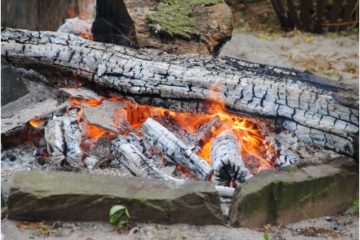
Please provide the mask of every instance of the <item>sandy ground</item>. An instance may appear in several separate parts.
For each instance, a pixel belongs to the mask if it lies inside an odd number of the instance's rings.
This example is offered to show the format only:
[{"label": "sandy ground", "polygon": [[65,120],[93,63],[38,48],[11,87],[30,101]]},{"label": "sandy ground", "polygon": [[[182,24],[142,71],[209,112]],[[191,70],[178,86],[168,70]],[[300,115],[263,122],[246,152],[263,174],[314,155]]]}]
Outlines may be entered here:
[{"label": "sandy ground", "polygon": [[358,80],[359,68],[359,47],[358,36],[354,35],[349,36],[327,35],[322,35],[299,33],[295,33],[290,37],[279,36],[275,34],[248,32],[234,32],[231,41],[227,42],[222,50],[221,55],[236,57],[255,62],[313,72],[318,75],[326,77],[335,81],[340,81],[344,84],[354,86],[358,89],[359,84]]},{"label": "sandy ground", "polygon": [[15,222],[6,219],[2,221],[2,232],[5,239],[14,240],[37,239],[72,239],[93,240],[128,239],[149,239],[153,240],[168,239],[198,239],[215,240],[219,239],[234,240],[238,239],[247,240],[263,239],[264,234],[262,231],[267,231],[272,239],[285,239],[289,240],[296,239],[345,239],[359,239],[358,226],[358,216],[352,216],[351,209],[348,212],[336,217],[326,217],[315,219],[305,220],[297,223],[284,226],[265,226],[260,229],[236,228],[232,228],[224,226],[203,226],[203,227],[180,224],[170,226],[154,224],[138,224],[127,231],[119,233],[109,224],[105,223],[90,222],[86,223],[61,223],[57,222],[51,224],[45,223],[41,225]]}]

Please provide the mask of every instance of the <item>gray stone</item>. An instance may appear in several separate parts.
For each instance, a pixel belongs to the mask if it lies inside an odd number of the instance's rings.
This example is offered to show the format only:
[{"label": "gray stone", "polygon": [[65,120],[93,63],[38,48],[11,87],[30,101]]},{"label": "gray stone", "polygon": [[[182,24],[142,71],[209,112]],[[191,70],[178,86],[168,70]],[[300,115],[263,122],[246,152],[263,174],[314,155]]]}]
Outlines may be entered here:
[{"label": "gray stone", "polygon": [[285,224],[298,221],[304,219],[333,215],[345,210],[351,205],[353,200],[358,197],[358,177],[357,166],[350,164],[344,159],[340,159],[323,165],[299,167],[295,166],[290,166],[275,172],[271,171],[266,171],[257,175],[241,186],[241,190],[236,190],[230,209],[230,222],[232,226],[239,226],[256,227],[265,224]]},{"label": "gray stone", "polygon": [[10,102],[14,101],[25,95],[29,92],[21,78],[15,73],[11,67],[2,67],[1,70],[1,106],[3,106]]},{"label": "gray stone", "polygon": [[212,183],[202,181],[188,182],[176,188],[170,186],[165,183],[146,178],[128,177],[120,177],[93,175],[65,172],[43,172],[27,171],[27,172],[16,172],[10,194],[8,207],[9,211],[8,218],[16,220],[53,220],[76,221],[95,221],[99,220],[108,221],[109,210],[113,205],[120,204],[125,205],[128,209],[133,222],[149,222],[166,224],[185,223],[197,225],[214,224],[223,224],[223,218],[219,201],[219,197]]}]

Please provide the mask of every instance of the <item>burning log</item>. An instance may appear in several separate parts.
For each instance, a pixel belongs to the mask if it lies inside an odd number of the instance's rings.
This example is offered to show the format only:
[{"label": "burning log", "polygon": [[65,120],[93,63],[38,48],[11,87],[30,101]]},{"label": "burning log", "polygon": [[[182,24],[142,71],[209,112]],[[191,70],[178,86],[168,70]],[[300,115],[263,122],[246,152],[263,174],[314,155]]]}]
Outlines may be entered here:
[{"label": "burning log", "polygon": [[[176,56],[141,50],[135,50],[120,46],[93,42],[69,34],[48,32],[33,32],[25,30],[7,29],[2,30],[2,61],[14,64],[36,67],[41,70],[48,68],[74,74],[108,88],[111,88],[125,94],[151,96],[149,103],[155,102],[165,104],[170,102],[174,105],[174,100],[181,100],[178,104],[182,106],[185,101],[206,100],[215,93],[224,97],[224,104],[232,110],[283,120],[283,126],[296,134],[299,139],[334,150],[339,153],[352,156],[356,156],[359,127],[358,123],[359,117],[356,101],[349,101],[336,91],[347,91],[330,83],[325,79],[306,73],[287,69],[252,63],[228,57],[218,58],[206,57]],[[220,87],[216,91],[212,88],[214,84]]]},{"label": "burning log", "polygon": [[184,179],[177,179],[170,176],[164,173],[160,170],[153,164],[153,160],[144,156],[138,149],[135,145],[131,143],[127,143],[123,141],[122,136],[112,142],[112,151],[115,158],[120,158],[120,162],[131,172],[136,176],[149,177],[157,179],[161,179],[167,182],[171,182],[177,185],[180,185],[184,183]]},{"label": "burning log", "polygon": [[211,149],[211,158],[213,162],[214,171],[214,175],[212,179],[215,185],[226,186],[231,186],[232,188],[235,183],[235,187],[239,185],[247,180],[252,177],[252,175],[245,165],[240,154],[240,150],[239,145],[236,138],[232,132],[226,131],[215,138],[212,144]]},{"label": "burning log", "polygon": [[77,17],[76,18],[66,19],[64,24],[63,25],[59,27],[58,32],[68,33],[83,37],[88,39],[92,39],[92,35],[91,31],[92,23],[94,21],[90,20],[81,19]]},{"label": "burning log", "polygon": [[51,157],[62,164],[64,159],[66,164],[68,164],[73,167],[81,167],[81,159],[83,154],[80,147],[81,139],[81,131],[77,122],[77,112],[75,109],[70,111],[62,117],[54,117],[53,119],[49,120],[47,125],[45,128],[45,138],[47,145],[47,150]]},{"label": "burning log", "polygon": [[218,129],[221,125],[222,123],[219,117],[217,116],[214,117],[214,118],[207,123],[202,125],[199,129],[197,133],[193,137],[193,144],[196,151],[200,150],[200,149],[208,139],[210,139],[213,135],[213,130],[214,130]]},{"label": "burning log", "polygon": [[185,167],[193,173],[200,179],[206,179],[212,174],[213,170],[211,166],[209,166],[207,162],[195,154],[190,147],[186,146],[183,142],[159,123],[152,119],[153,118],[149,118],[142,124],[142,131],[146,140],[155,148],[162,152],[167,159],[174,162],[179,164]]}]

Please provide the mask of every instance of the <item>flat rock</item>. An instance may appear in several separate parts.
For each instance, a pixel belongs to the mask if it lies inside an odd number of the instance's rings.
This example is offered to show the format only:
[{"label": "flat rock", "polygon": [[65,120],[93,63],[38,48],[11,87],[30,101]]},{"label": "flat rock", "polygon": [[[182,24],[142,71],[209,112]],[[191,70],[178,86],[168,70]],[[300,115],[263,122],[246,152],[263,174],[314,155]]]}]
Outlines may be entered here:
[{"label": "flat rock", "polygon": [[117,132],[118,130],[116,126],[115,125],[114,119],[121,117],[116,115],[114,111],[117,109],[125,107],[125,104],[120,102],[112,102],[104,100],[100,105],[94,106],[90,106],[85,104],[81,105],[83,106],[83,115],[85,120],[90,124],[91,124],[104,128],[113,132]]},{"label": "flat rock", "polygon": [[114,205],[121,204],[127,207],[131,216],[131,220],[135,222],[149,222],[166,224],[185,223],[197,225],[214,224],[223,224],[224,222],[220,207],[219,198],[214,186],[210,182],[196,181],[188,182],[181,186],[175,188],[168,185],[164,182],[156,181],[151,179],[134,177],[121,177],[94,175],[65,172],[47,172],[26,171],[15,174],[8,202],[8,218],[15,220],[44,220],[83,221],[108,221],[110,208]]},{"label": "flat rock", "polygon": [[48,99],[38,103],[34,103],[31,107],[18,110],[15,114],[15,112],[8,115],[3,114],[1,121],[1,129],[2,135],[10,135],[25,128],[27,123],[32,119],[36,118],[40,119],[50,117],[54,113],[63,111],[68,105],[68,102],[60,103],[55,99]]},{"label": "flat rock", "polygon": [[285,224],[311,218],[334,215],[347,209],[358,196],[358,177],[357,166],[351,164],[344,159],[339,159],[327,164],[301,167],[293,166],[284,168],[275,172],[271,171],[265,171],[255,176],[241,186],[241,190],[236,190],[230,209],[230,222],[232,226],[239,226],[256,227],[265,224]]}]

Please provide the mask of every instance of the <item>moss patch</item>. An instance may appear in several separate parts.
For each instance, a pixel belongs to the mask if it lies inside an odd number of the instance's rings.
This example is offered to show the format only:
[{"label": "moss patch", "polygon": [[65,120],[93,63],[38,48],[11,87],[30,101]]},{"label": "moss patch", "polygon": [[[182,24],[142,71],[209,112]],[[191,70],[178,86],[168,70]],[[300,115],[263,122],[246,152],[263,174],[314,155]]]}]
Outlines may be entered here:
[{"label": "moss patch", "polygon": [[160,25],[162,31],[173,37],[174,35],[190,40],[195,36],[199,35],[198,30],[191,16],[192,10],[195,6],[202,5],[212,5],[220,3],[223,3],[223,0],[161,0],[155,12],[148,15],[148,19],[153,23]]}]

